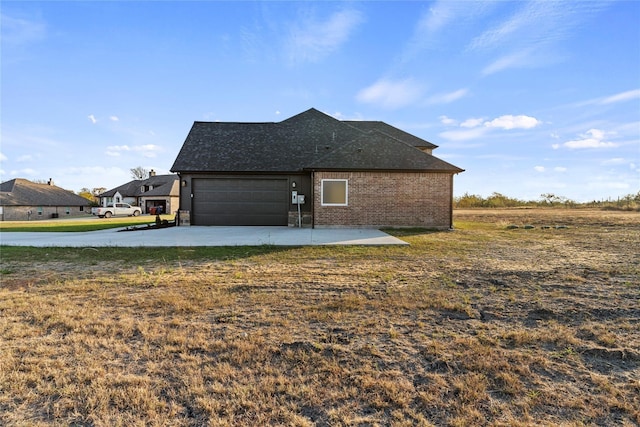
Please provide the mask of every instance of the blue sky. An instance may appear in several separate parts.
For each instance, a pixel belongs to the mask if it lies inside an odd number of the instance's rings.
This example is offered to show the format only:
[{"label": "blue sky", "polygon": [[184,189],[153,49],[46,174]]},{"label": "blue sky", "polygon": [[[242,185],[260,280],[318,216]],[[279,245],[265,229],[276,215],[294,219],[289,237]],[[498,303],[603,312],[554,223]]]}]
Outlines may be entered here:
[{"label": "blue sky", "polygon": [[440,146],[433,154],[466,170],[454,179],[455,195],[499,193],[532,201],[547,192],[579,201],[615,198],[640,191],[640,2],[636,1],[414,1],[230,2],[208,1],[1,1],[1,113],[0,179],[54,180],[57,185],[70,190],[99,187],[112,188],[131,180],[130,169],[139,166],[167,174],[194,121],[277,122],[313,107],[340,119],[382,120]]}]

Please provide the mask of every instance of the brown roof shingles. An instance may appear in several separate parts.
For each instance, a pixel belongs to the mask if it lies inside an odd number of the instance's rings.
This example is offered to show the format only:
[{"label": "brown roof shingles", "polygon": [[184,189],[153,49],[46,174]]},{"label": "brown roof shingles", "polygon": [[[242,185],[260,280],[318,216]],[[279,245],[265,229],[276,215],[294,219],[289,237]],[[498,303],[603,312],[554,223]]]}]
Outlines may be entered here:
[{"label": "brown roof shingles", "polygon": [[0,183],[0,205],[9,206],[89,206],[88,200],[68,190],[63,189],[54,185],[35,183],[25,179],[19,178]]}]

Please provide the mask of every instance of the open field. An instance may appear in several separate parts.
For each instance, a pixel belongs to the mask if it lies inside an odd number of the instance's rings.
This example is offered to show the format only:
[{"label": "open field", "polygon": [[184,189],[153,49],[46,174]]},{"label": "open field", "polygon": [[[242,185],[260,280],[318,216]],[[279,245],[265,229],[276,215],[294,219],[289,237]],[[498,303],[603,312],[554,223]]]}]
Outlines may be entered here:
[{"label": "open field", "polygon": [[520,209],[456,211],[454,232],[393,231],[411,247],[270,247],[136,249],[122,248],[0,248],[0,426],[63,426],[339,425],[452,426],[489,425],[522,426],[553,425],[640,426],[640,214],[636,212]]}]

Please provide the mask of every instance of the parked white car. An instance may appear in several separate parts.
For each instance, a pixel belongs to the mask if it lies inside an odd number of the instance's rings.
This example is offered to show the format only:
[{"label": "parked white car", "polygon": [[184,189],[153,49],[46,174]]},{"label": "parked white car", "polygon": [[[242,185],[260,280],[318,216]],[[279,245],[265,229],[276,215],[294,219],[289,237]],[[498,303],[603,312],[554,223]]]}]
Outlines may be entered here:
[{"label": "parked white car", "polygon": [[105,207],[98,207],[92,208],[91,213],[101,218],[105,217],[108,218],[118,215],[119,216],[137,216],[142,213],[141,208],[136,206],[132,206],[127,203],[116,203],[114,204],[109,204]]}]

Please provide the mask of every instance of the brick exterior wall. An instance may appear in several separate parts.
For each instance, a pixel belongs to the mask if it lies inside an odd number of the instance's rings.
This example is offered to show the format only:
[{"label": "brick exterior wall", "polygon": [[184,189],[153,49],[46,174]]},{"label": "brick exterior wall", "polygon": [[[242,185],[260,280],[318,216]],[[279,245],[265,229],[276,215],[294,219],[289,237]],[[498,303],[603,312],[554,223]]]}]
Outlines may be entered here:
[{"label": "brick exterior wall", "polygon": [[[343,226],[348,227],[421,227],[439,229],[451,228],[452,190],[452,175],[448,173],[373,172],[314,172],[314,226],[319,227]],[[322,179],[348,179],[348,206],[321,206],[321,185]]]}]

